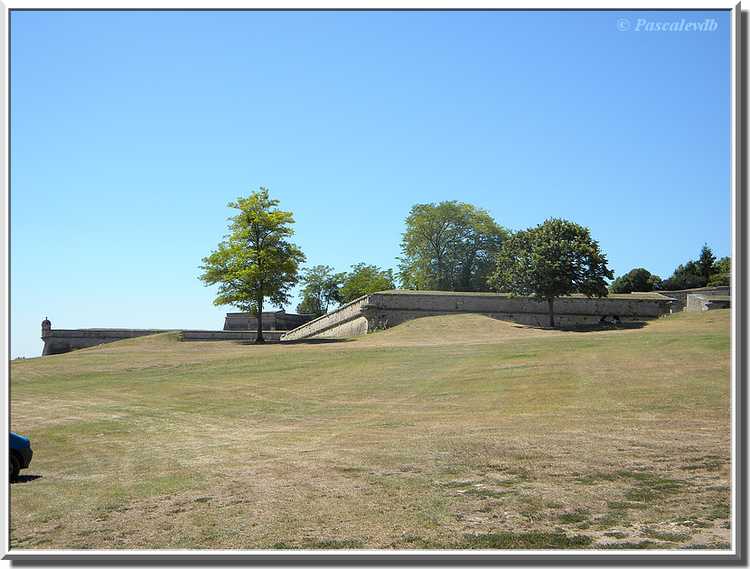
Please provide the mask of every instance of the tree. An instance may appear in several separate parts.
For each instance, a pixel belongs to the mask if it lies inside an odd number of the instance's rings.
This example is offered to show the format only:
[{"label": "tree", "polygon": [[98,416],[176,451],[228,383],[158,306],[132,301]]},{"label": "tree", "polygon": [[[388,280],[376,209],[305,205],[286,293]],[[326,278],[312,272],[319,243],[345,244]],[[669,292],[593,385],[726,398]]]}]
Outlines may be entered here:
[{"label": "tree", "polygon": [[508,232],[494,221],[487,211],[468,204],[456,201],[445,201],[437,204],[418,204],[413,206],[406,220],[406,230],[402,236],[399,277],[404,288],[462,291],[488,291],[487,279],[494,267],[494,258]]},{"label": "tree", "polygon": [[731,257],[726,256],[717,260],[714,265],[714,274],[731,273]]},{"label": "tree", "polygon": [[588,228],[566,220],[552,218],[533,228],[518,232],[504,242],[497,258],[497,268],[488,281],[497,291],[520,295],[529,295],[547,301],[550,327],[554,327],[554,299],[575,293],[581,293],[589,297],[603,297],[608,293],[605,279],[612,279],[613,273],[607,266],[607,259],[600,249],[597,241],[592,239]]},{"label": "tree", "polygon": [[707,283],[713,273],[715,272],[714,265],[716,258],[713,254],[712,250],[704,243],[697,262],[697,266],[700,276],[704,278]]},{"label": "tree", "polygon": [[229,218],[229,233],[213,252],[203,259],[201,279],[206,286],[220,284],[214,305],[233,305],[244,311],[253,312],[257,317],[257,343],[263,343],[262,324],[263,305],[267,298],[272,305],[281,306],[288,302],[290,290],[297,281],[299,266],[306,258],[299,248],[288,240],[294,233],[291,226],[294,222],[292,213],[278,209],[279,200],[271,199],[266,188],[261,187],[259,191],[253,193],[247,198],[240,197],[234,202],[229,203],[228,207],[238,210],[237,214]]},{"label": "tree", "polygon": [[663,290],[680,290],[704,287],[707,283],[707,279],[701,274],[701,270],[697,262],[692,260],[678,266],[670,277],[663,282]]},{"label": "tree", "polygon": [[663,286],[664,290],[679,290],[706,287],[713,274],[719,272],[715,265],[715,257],[710,247],[704,244],[697,260],[691,260],[678,266],[673,273],[671,277],[663,282]]},{"label": "tree", "polygon": [[386,290],[390,290],[395,288],[394,277],[391,269],[383,270],[376,266],[363,263],[359,263],[351,266],[351,271],[345,274],[341,291],[341,302],[346,303],[350,302],[362,296],[376,292]]},{"label": "tree", "polygon": [[709,286],[730,286],[731,276],[731,261],[730,257],[723,257],[715,262],[714,267],[714,271],[707,284]]},{"label": "tree", "polygon": [[325,265],[317,265],[311,268],[303,270],[302,282],[304,286],[301,292],[302,300],[297,309],[299,313],[314,314],[318,316],[325,314],[328,310],[330,305],[340,301],[340,288],[344,277],[344,273],[334,273],[332,267]]},{"label": "tree", "polygon": [[610,287],[610,291],[614,293],[649,292],[654,290],[658,290],[661,286],[661,277],[652,274],[644,268],[635,268],[627,273],[615,279]]}]

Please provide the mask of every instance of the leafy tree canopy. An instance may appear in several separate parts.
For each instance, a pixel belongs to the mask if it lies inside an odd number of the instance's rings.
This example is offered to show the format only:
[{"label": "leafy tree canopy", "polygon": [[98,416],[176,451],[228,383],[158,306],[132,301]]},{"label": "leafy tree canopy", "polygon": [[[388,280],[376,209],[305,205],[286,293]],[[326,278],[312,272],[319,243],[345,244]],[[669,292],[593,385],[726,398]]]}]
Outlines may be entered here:
[{"label": "leafy tree canopy", "polygon": [[404,288],[424,290],[488,291],[487,279],[494,267],[494,258],[508,232],[496,223],[487,211],[466,203],[455,201],[445,201],[437,204],[417,204],[411,210],[406,220],[406,229],[402,236],[399,277]]},{"label": "leafy tree canopy", "polygon": [[680,264],[675,270],[671,276],[663,282],[662,286],[664,290],[679,290],[703,287],[707,285],[707,279],[701,273],[697,261],[689,261],[684,264]]},{"label": "leafy tree canopy", "polygon": [[730,265],[730,259],[725,257],[717,261],[710,247],[704,243],[697,260],[691,260],[678,266],[670,277],[662,283],[663,290],[679,290],[712,286],[729,285]]},{"label": "leafy tree canopy", "polygon": [[340,290],[344,277],[344,273],[335,273],[332,267],[325,265],[317,265],[303,270],[302,282],[303,286],[301,293],[302,300],[297,309],[298,313],[321,315],[325,314],[331,305],[341,301]]},{"label": "leafy tree canopy", "polygon": [[390,290],[395,288],[394,277],[391,269],[383,270],[376,266],[363,263],[359,263],[352,266],[350,271],[345,275],[341,292],[341,302],[346,303],[350,302],[362,296],[376,292],[386,290]]},{"label": "leafy tree canopy", "polygon": [[201,279],[205,285],[219,285],[214,305],[233,305],[244,311],[248,311],[257,314],[257,341],[262,343],[262,313],[265,300],[278,307],[288,302],[291,289],[297,281],[298,268],[305,258],[301,250],[288,240],[294,233],[292,227],[294,221],[292,213],[278,209],[279,200],[271,199],[265,187],[245,198],[240,197],[234,202],[229,203],[228,207],[236,209],[237,213],[229,219],[229,233],[213,252],[203,259]]},{"label": "leafy tree canopy", "polygon": [[635,268],[625,274],[616,278],[610,287],[610,291],[614,293],[649,292],[654,290],[658,290],[661,286],[661,277],[652,274],[644,268]]},{"label": "leafy tree canopy", "polygon": [[606,280],[613,277],[612,271],[607,267],[607,260],[596,241],[592,239],[589,229],[567,220],[552,218],[533,228],[518,232],[504,242],[498,255],[496,269],[489,279],[490,284],[495,290],[520,295],[529,295],[548,302],[550,326],[554,327],[554,298],[576,293],[600,297],[608,295]]},{"label": "leafy tree canopy", "polygon": [[724,257],[718,260],[717,260],[714,266],[714,272],[709,279],[707,286],[730,286],[731,274],[731,262],[730,257]]},{"label": "leafy tree canopy", "polygon": [[697,268],[700,275],[706,279],[706,282],[715,271],[714,265],[716,258],[713,254],[712,250],[705,243],[701,250],[697,263]]}]

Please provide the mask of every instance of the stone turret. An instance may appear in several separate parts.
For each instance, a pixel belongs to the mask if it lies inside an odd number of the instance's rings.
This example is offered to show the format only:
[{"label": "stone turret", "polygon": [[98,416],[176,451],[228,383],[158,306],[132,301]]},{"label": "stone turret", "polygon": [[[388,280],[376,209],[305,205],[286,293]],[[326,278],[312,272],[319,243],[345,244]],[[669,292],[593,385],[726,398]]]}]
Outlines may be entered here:
[{"label": "stone turret", "polygon": [[41,326],[42,330],[42,337],[43,339],[49,336],[51,332],[51,323],[45,315],[45,319],[42,322]]}]

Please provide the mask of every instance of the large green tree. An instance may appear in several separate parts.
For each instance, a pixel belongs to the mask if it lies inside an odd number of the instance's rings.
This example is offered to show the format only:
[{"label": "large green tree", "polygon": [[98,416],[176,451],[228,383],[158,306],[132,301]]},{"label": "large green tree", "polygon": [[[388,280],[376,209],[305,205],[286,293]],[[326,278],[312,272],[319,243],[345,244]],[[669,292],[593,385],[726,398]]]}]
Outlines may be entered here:
[{"label": "large green tree", "polygon": [[554,328],[554,300],[559,297],[581,292],[588,297],[602,297],[608,294],[606,280],[613,278],[613,273],[607,266],[607,260],[596,241],[592,239],[588,228],[566,220],[552,218],[535,227],[516,233],[504,242],[497,258],[497,268],[488,281],[497,291],[521,295],[528,295],[548,302],[549,325]]},{"label": "large green tree", "polygon": [[269,301],[272,305],[281,306],[288,302],[291,289],[297,281],[299,266],[306,259],[299,247],[289,241],[294,232],[292,228],[294,221],[292,213],[278,209],[278,200],[270,198],[268,190],[262,187],[247,198],[240,197],[227,205],[238,212],[230,218],[229,233],[213,252],[203,259],[201,279],[206,285],[219,285],[214,305],[232,305],[255,314],[257,318],[257,343],[265,342],[262,331],[262,314],[265,301]]},{"label": "large green tree", "polygon": [[729,286],[731,279],[731,261],[730,257],[723,257],[716,261],[714,265],[714,272],[711,276],[707,284],[709,286]]},{"label": "large green tree", "polygon": [[445,201],[440,203],[418,204],[413,206],[406,220],[406,229],[402,236],[399,277],[404,288],[423,290],[488,291],[487,279],[494,267],[494,258],[508,232],[494,221],[487,211],[466,203],[455,201]]},{"label": "large green tree", "polygon": [[725,257],[717,261],[710,247],[705,243],[700,252],[697,260],[690,260],[678,266],[670,277],[663,282],[663,289],[668,290],[680,290],[704,287],[708,285],[729,284],[729,259]]},{"label": "large green tree", "polygon": [[707,279],[701,274],[701,269],[696,261],[691,260],[687,262],[679,265],[668,279],[664,280],[662,286],[664,290],[680,290],[704,287],[707,283]]},{"label": "large green tree", "polygon": [[298,313],[321,315],[325,314],[331,305],[341,301],[340,291],[344,276],[344,273],[335,273],[332,267],[325,265],[317,265],[303,270],[303,275],[301,279],[303,286],[301,293],[301,301],[297,308]]},{"label": "large green tree", "polygon": [[352,266],[350,271],[346,273],[340,293],[340,299],[342,303],[348,303],[362,296],[376,292],[386,290],[395,289],[394,276],[391,269],[384,270],[374,265],[359,263]]},{"label": "large green tree", "polygon": [[635,268],[627,273],[616,278],[610,287],[610,292],[617,293],[648,292],[660,289],[662,281],[660,277],[651,273],[644,268]]},{"label": "large green tree", "polygon": [[708,245],[704,243],[698,258],[697,263],[699,274],[705,279],[706,284],[715,271],[715,264],[716,258]]}]

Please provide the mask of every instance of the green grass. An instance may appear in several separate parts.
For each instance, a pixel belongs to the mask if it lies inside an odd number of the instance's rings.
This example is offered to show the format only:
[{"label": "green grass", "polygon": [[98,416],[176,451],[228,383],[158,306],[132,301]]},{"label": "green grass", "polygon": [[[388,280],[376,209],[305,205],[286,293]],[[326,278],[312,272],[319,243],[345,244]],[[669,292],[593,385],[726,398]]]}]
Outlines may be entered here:
[{"label": "green grass", "polygon": [[[423,318],[355,340],[339,343],[251,346],[220,342],[180,343],[174,333],[128,340],[62,355],[15,361],[11,365],[11,428],[31,437],[35,453],[31,469],[22,473],[40,477],[11,487],[11,547],[16,548],[465,548],[614,548],[607,533],[626,536],[617,542],[667,548],[729,541],[729,312],[717,311],[701,314],[684,313],[649,323],[644,328],[573,332],[529,329],[475,315]],[[641,527],[654,528],[644,541]]]},{"label": "green grass", "polygon": [[459,547],[477,549],[578,549],[587,547],[592,543],[592,537],[584,535],[571,535],[561,532],[543,532],[534,531],[530,532],[500,532],[478,535],[465,536]]},{"label": "green grass", "polygon": [[588,522],[591,516],[590,511],[583,509],[579,509],[573,512],[564,512],[558,516],[560,523],[567,524],[579,524],[583,522]]},{"label": "green grass", "polygon": [[675,542],[683,542],[689,540],[689,535],[685,533],[678,533],[666,531],[660,531],[652,528],[648,528],[641,533],[646,536],[664,541]]}]

